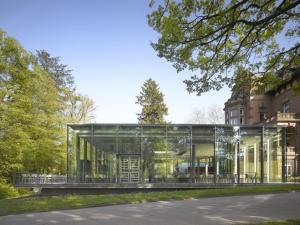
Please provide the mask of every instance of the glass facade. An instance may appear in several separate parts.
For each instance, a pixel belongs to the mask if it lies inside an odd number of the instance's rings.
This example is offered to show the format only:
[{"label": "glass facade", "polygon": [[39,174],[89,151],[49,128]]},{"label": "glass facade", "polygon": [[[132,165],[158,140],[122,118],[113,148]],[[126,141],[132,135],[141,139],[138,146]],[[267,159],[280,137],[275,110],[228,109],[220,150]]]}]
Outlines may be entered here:
[{"label": "glass facade", "polygon": [[118,124],[84,124],[80,125],[68,125],[68,165],[68,183],[135,183],[139,184],[150,183],[245,183],[268,182],[282,182],[285,170],[282,166],[285,152],[285,144],[282,140],[283,127],[212,125],[171,124],[161,125]]}]

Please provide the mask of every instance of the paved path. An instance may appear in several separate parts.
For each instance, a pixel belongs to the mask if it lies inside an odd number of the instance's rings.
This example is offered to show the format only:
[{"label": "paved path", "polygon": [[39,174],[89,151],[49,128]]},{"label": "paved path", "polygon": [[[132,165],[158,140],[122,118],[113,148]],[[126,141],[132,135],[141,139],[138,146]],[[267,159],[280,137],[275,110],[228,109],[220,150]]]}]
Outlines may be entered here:
[{"label": "paved path", "polygon": [[244,196],[221,197],[200,199],[195,199],[180,201],[164,201],[152,203],[147,203],[89,208],[38,213],[33,213],[0,217],[0,225],[45,225],[66,224],[75,225],[79,224],[90,225],[201,225],[234,224],[238,223],[255,222],[260,222],[270,219],[274,220],[279,219],[300,218],[300,192],[291,192],[289,193],[271,194]]}]

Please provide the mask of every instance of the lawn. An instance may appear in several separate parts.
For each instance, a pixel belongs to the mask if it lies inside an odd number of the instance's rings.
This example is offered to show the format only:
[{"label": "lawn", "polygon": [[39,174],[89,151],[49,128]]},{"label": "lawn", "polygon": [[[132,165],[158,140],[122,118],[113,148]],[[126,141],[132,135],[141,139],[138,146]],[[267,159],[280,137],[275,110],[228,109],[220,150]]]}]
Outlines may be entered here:
[{"label": "lawn", "polygon": [[290,219],[292,220],[278,221],[273,221],[260,223],[254,224],[242,224],[245,225],[299,225],[300,223],[300,219]]},{"label": "lawn", "polygon": [[296,190],[300,190],[300,185],[276,185],[274,186],[262,186],[238,187],[219,189],[205,189],[186,191],[174,191],[141,193],[121,194],[91,195],[72,195],[60,196],[44,197],[34,196],[30,197],[6,199],[0,200],[0,216],[12,214],[16,214],[30,212],[48,211],[62,209],[70,209],[87,207],[120,204],[126,204],[144,202],[150,202],[164,200],[180,200],[194,198],[215,197],[222,196],[246,194],[252,194],[276,192],[284,192]]}]

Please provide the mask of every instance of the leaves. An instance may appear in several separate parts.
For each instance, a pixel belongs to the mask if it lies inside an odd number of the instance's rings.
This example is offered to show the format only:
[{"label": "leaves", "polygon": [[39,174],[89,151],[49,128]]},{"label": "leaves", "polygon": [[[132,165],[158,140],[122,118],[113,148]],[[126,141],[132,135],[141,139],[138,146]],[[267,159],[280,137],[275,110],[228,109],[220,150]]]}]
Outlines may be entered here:
[{"label": "leaves", "polygon": [[0,56],[0,64],[2,65],[0,73],[1,79],[0,85],[1,95],[1,102],[0,106],[1,116],[1,129],[2,135],[0,145],[0,176],[8,178],[11,172],[22,171],[45,173],[58,168],[62,168],[65,160],[65,153],[63,141],[64,135],[64,131],[62,127],[63,120],[59,111],[62,107],[54,80],[40,66],[35,63],[32,56],[23,49],[13,38],[7,37],[5,33],[1,31]]},{"label": "leaves", "polygon": [[[171,62],[178,72],[187,69],[198,73],[185,81],[189,92],[194,92],[199,95],[210,90],[219,90],[224,85],[232,85],[234,80],[232,76],[234,71],[241,66],[250,71],[256,76],[262,77],[269,73],[274,73],[283,68],[300,67],[296,62],[299,58],[299,10],[300,1],[258,1],[254,0],[232,1],[217,0],[213,1],[192,1],[188,0],[176,1],[169,0],[156,5],[152,4],[153,11],[148,16],[148,24],[161,35],[158,40],[151,44],[159,56],[164,58]],[[277,38],[285,33],[289,38],[289,44],[286,49],[281,49]]]},{"label": "leaves", "polygon": [[[44,50],[38,51],[36,56],[29,53],[14,39],[7,36],[5,32],[0,31],[0,178],[8,180],[12,172],[55,173],[64,173],[66,169],[66,123],[71,121],[76,122],[82,121],[87,122],[91,119],[91,114],[94,109],[94,102],[89,98],[76,93],[73,87],[73,76],[67,66],[61,63],[59,57],[52,57]],[[80,115],[80,119],[75,119],[70,113],[68,106],[75,99],[76,111]]]}]

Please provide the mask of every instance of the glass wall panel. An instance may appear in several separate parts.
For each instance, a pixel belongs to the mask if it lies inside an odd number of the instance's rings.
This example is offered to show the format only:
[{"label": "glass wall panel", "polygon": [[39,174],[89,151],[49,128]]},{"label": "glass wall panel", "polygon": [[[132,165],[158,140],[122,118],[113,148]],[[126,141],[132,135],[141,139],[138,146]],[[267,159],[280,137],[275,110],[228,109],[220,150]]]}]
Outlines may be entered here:
[{"label": "glass wall panel", "polygon": [[143,126],[142,143],[142,155],[143,153],[142,170],[143,178],[144,182],[160,182],[166,180],[167,176],[166,162],[167,154],[166,128],[166,126],[161,126]]},{"label": "glass wall panel", "polygon": [[215,147],[216,149],[216,170],[217,182],[223,183],[232,182],[237,182],[238,168],[238,142],[240,137],[239,134],[239,127],[237,126],[232,127],[228,126],[220,127],[222,126],[217,126],[215,131],[216,139]]},{"label": "glass wall panel", "polygon": [[167,125],[167,149],[165,159],[166,174],[166,178],[170,181],[179,182],[187,182],[191,178],[192,170],[192,165],[190,160],[191,156],[191,127],[187,126],[179,126]]},{"label": "glass wall panel", "polygon": [[241,137],[240,144],[240,176],[241,182],[248,183],[255,183],[260,181],[260,171],[261,167],[260,160],[261,133],[262,129],[261,127],[241,127],[240,133]]},{"label": "glass wall panel", "polygon": [[95,148],[96,152],[95,161],[95,179],[99,182],[115,182],[116,180],[116,154],[117,152],[116,137],[102,137],[98,136],[95,140]]},{"label": "glass wall panel", "polygon": [[95,151],[94,163],[95,163],[93,182],[100,182],[104,183],[115,182],[117,181],[117,162],[118,142],[117,138],[118,138],[119,127],[116,125],[94,125],[93,128],[94,133],[93,140]]},{"label": "glass wall panel", "polygon": [[79,131],[75,129],[74,129],[70,126],[68,126],[68,130],[67,149],[67,158],[68,162],[67,163],[68,169],[67,173],[68,177],[68,182],[76,182],[77,169],[76,152],[76,148],[77,134]]},{"label": "glass wall panel", "polygon": [[264,137],[264,166],[265,182],[281,182],[282,178],[282,149],[281,132],[281,128],[275,128],[267,127],[265,128]]},{"label": "glass wall panel", "polygon": [[92,129],[91,125],[70,125],[68,129],[69,129],[69,133],[68,142],[69,143],[68,150],[68,167],[70,168],[69,175],[69,180],[73,180],[75,182],[85,182],[85,179],[89,177],[91,172],[91,167],[90,148],[92,140]]},{"label": "glass wall panel", "polygon": [[[215,171],[214,164],[214,129],[216,129],[212,126],[193,126],[192,131],[192,140],[194,155],[192,158],[194,162],[195,174],[195,181],[198,182],[203,182],[207,183],[208,182],[212,183],[214,180],[213,181]],[[219,166],[219,162],[217,162],[218,164]]]},{"label": "glass wall panel", "polygon": [[117,178],[119,183],[137,183],[142,181],[141,164],[142,159],[141,156],[141,134],[142,130],[140,126],[136,125],[122,125],[124,126],[119,126],[119,130],[117,140],[117,147],[118,151],[117,158]]},{"label": "glass wall panel", "polygon": [[128,126],[124,125],[119,127],[117,142],[118,146],[118,154],[140,154],[141,148],[141,129],[143,129],[139,126]]}]

